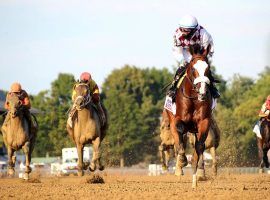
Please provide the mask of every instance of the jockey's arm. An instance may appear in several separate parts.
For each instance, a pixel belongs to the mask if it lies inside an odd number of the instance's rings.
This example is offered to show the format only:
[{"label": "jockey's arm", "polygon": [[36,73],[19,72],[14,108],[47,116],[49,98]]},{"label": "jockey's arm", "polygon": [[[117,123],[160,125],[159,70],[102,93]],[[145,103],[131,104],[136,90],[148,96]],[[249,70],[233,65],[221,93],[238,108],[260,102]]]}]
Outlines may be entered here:
[{"label": "jockey's arm", "polygon": [[89,84],[91,94],[92,94],[93,101],[94,103],[98,103],[100,99],[100,95],[99,88],[95,81],[92,79]]},{"label": "jockey's arm", "polygon": [[267,110],[266,105],[266,103],[264,103],[261,108],[260,112],[259,113],[259,117],[264,117],[268,115],[269,115],[269,110]]},{"label": "jockey's arm", "polygon": [[173,37],[173,49],[172,47],[173,55],[174,57],[179,64],[179,66],[184,66],[185,62],[184,56],[183,53],[183,49],[181,45],[180,46],[180,41],[177,41],[176,36],[175,34]]},{"label": "jockey's arm", "polygon": [[202,35],[202,45],[204,49],[210,48],[209,49],[209,51],[207,56],[210,61],[214,53],[214,47],[213,40],[210,34],[205,31]]},{"label": "jockey's arm", "polygon": [[22,102],[23,106],[27,109],[30,109],[31,108],[31,104],[30,99],[26,91],[23,90],[21,96],[22,94]]}]

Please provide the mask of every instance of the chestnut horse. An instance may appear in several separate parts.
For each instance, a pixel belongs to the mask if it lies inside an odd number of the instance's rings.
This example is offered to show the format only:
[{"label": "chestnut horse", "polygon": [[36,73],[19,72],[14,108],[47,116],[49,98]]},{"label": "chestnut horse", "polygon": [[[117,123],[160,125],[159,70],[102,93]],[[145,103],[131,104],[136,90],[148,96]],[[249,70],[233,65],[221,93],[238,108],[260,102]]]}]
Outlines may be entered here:
[{"label": "chestnut horse", "polygon": [[16,94],[11,93],[9,101],[9,107],[10,109],[7,115],[10,115],[9,120],[6,126],[2,126],[3,139],[6,147],[8,151],[8,175],[13,176],[15,172],[14,168],[16,159],[15,154],[14,156],[15,151],[22,149],[25,155],[25,170],[23,178],[28,181],[29,177],[29,174],[32,170],[30,166],[31,158],[32,151],[33,151],[36,138],[37,129],[31,129],[29,125],[30,124],[26,118],[24,114],[22,102]]},{"label": "chestnut horse", "polygon": [[195,148],[193,156],[193,172],[192,187],[197,188],[197,168],[204,170],[203,153],[205,149],[205,141],[207,137],[211,119],[212,112],[211,108],[212,104],[212,98],[209,89],[210,82],[208,75],[210,72],[210,68],[207,60],[207,56],[209,49],[203,50],[199,45],[195,45],[190,48],[190,52],[193,57],[187,67],[185,76],[176,94],[176,115],[167,110],[169,117],[171,131],[174,138],[177,157],[176,167],[182,168],[188,164],[185,152],[183,137],[187,132],[196,133],[195,138]]},{"label": "chestnut horse", "polygon": [[[101,163],[100,158],[101,160],[100,153],[100,146],[102,141],[105,136],[105,134],[107,127],[107,123],[103,128],[101,125],[101,121],[99,117],[98,113],[94,106],[92,102],[92,98],[90,94],[89,85],[82,83],[78,83],[73,87],[76,93],[74,103],[73,105],[76,109],[75,118],[74,124],[72,128],[67,124],[67,130],[69,135],[75,144],[77,148],[78,156],[78,175],[81,176],[85,173],[82,171],[88,167],[83,161],[83,149],[86,144],[93,144],[93,156],[89,168],[90,171],[95,171],[97,167],[98,169],[103,171],[104,167]],[[104,108],[105,113],[106,115],[106,111]]]},{"label": "chestnut horse", "polygon": [[270,148],[270,117],[268,116],[266,116],[262,118],[260,124],[261,122],[260,128],[261,138],[257,137],[257,141],[258,151],[260,162],[259,169],[260,173],[262,173],[264,167],[269,168],[269,163],[267,154]]}]

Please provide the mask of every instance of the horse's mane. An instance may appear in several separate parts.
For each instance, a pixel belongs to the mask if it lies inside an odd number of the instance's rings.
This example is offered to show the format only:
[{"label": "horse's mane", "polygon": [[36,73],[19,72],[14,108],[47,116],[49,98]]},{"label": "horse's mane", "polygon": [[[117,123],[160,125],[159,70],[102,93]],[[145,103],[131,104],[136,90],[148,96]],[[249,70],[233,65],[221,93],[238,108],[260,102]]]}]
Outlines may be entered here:
[{"label": "horse's mane", "polygon": [[197,44],[193,44],[195,45],[191,45],[189,48],[190,53],[193,55],[193,54],[198,55],[202,55],[204,51],[204,49],[201,45]]}]

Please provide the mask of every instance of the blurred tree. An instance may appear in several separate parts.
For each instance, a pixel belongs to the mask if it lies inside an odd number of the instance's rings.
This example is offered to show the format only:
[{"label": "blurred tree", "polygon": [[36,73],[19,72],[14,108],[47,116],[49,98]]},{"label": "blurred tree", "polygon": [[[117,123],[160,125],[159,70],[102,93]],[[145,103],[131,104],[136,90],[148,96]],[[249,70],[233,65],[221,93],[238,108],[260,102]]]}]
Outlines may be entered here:
[{"label": "blurred tree", "polygon": [[35,155],[44,156],[48,153],[50,153],[53,155],[61,155],[61,151],[63,147],[74,146],[71,141],[67,134],[66,129],[67,112],[71,104],[71,96],[73,85],[75,80],[73,75],[69,74],[60,73],[55,81],[52,82],[50,91],[41,91],[38,95],[33,97],[33,106],[42,111],[42,114],[37,116],[38,121],[39,125],[39,130],[37,139],[37,143],[34,151]]},{"label": "blurred tree", "polygon": [[106,141],[108,142],[107,149],[110,153],[110,163],[117,165],[129,165],[143,161],[145,156],[153,155],[153,152],[157,152],[156,146],[153,139],[153,132],[158,124],[162,106],[161,102],[164,96],[162,93],[162,89],[170,79],[172,75],[165,69],[161,70],[153,69],[140,69],[134,66],[125,65],[123,68],[115,70],[108,76],[103,85],[102,89],[104,97],[104,103],[109,112],[110,124]]}]

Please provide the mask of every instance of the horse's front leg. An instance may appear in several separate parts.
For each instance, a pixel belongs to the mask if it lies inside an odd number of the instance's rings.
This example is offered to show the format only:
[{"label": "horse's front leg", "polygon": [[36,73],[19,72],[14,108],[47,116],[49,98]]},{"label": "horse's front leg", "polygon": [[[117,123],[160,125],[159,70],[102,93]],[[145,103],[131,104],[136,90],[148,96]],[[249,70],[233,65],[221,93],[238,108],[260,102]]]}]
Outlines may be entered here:
[{"label": "horse's front leg", "polygon": [[159,147],[160,161],[161,161],[163,170],[167,170],[167,167],[165,161],[166,160],[165,155],[165,151],[164,153],[165,149],[165,145],[163,144],[162,143]]},{"label": "horse's front leg", "polygon": [[214,147],[212,147],[209,149],[213,160],[212,164],[213,174],[215,177],[217,174],[217,165],[216,152],[216,148]]},{"label": "horse's front leg", "polygon": [[15,170],[14,171],[15,163],[16,160],[14,154],[15,150],[13,149],[9,146],[8,147],[8,175],[10,176],[14,176]]},{"label": "horse's front leg", "polygon": [[263,151],[263,158],[264,166],[267,168],[269,168],[269,163],[267,154],[269,149],[270,148],[264,148]]},{"label": "horse's front leg", "polygon": [[166,168],[168,171],[170,156],[170,146],[167,146],[165,149],[164,153],[165,157],[165,162]]},{"label": "horse's front leg", "polygon": [[32,170],[30,166],[31,160],[30,142],[26,142],[24,146],[22,148],[25,155],[25,166],[24,179],[27,180],[29,179],[29,174]]},{"label": "horse's front leg", "polygon": [[196,188],[197,186],[197,170],[199,167],[199,171],[202,173],[199,175],[204,177],[204,168],[203,153],[205,149],[205,141],[207,137],[208,133],[209,125],[209,121],[210,120],[206,119],[201,121],[198,124],[198,132],[196,137],[195,148],[193,159],[193,164],[192,162],[193,170],[193,175],[192,184],[192,188]]},{"label": "horse's front leg", "polygon": [[264,164],[263,157],[263,143],[262,139],[257,137],[258,154],[259,160],[260,161],[259,168],[259,173],[263,173]]},{"label": "horse's front leg", "polygon": [[[179,122],[181,123],[177,124],[177,128],[175,123],[172,123],[170,127],[171,128],[171,132],[173,136],[175,144],[175,149],[177,157],[176,158],[176,166],[175,175],[179,176],[184,174],[182,168],[186,166],[188,164],[186,154],[185,156],[184,142],[183,138],[184,132],[184,127],[183,123]],[[179,135],[178,132],[178,128],[179,130]]]},{"label": "horse's front leg", "polygon": [[83,145],[81,144],[77,144],[78,161],[78,166],[77,164],[78,168],[78,173],[77,171],[78,176],[82,176],[84,175],[83,166]]},{"label": "horse's front leg", "polygon": [[103,169],[104,171],[104,167],[101,163],[100,158],[101,160],[100,151],[100,137],[97,137],[96,139],[92,141],[93,145],[93,157],[89,167],[90,171],[95,171],[96,167],[97,168],[102,171]]}]

